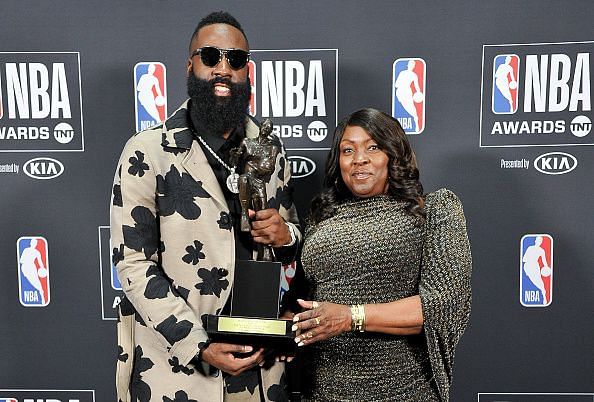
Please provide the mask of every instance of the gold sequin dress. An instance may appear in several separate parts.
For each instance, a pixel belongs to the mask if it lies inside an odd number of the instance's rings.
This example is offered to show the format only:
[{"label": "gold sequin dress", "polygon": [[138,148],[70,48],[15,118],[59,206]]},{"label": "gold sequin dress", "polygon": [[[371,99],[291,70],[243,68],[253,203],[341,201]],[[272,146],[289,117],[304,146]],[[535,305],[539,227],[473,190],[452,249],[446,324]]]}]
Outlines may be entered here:
[{"label": "gold sequin dress", "polygon": [[345,305],[389,302],[420,293],[424,318],[424,330],[420,335],[399,336],[368,332],[360,333],[346,333],[306,347],[304,351],[303,394],[307,401],[448,401],[455,347],[466,326],[469,317],[471,296],[470,287],[471,257],[464,216],[460,200],[449,190],[441,189],[426,196],[427,222],[422,224],[405,210],[405,203],[386,195],[347,201],[338,206],[335,215],[308,229],[303,248],[302,258],[305,274],[311,285],[311,300],[326,301]]}]

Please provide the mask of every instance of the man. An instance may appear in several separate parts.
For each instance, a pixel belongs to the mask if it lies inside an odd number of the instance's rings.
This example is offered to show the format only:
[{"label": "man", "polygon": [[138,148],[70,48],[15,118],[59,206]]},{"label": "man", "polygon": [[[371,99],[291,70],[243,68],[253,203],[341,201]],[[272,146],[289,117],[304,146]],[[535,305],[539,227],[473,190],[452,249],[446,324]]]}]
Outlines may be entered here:
[{"label": "man", "polygon": [[249,56],[247,39],[239,23],[229,13],[211,13],[199,23],[191,39],[187,70],[189,99],[162,124],[135,135],[126,144],[115,175],[111,214],[111,236],[114,249],[114,260],[125,295],[121,303],[118,327],[119,356],[116,376],[118,397],[122,401],[241,401],[280,400],[286,397],[280,381],[283,367],[278,364],[266,369],[264,352],[245,345],[210,343],[203,324],[207,314],[227,313],[236,260],[252,258],[255,243],[272,245],[277,259],[287,263],[294,259],[300,239],[295,208],[291,199],[290,174],[285,152],[277,137],[279,152],[274,172],[266,186],[270,208],[250,213],[252,231],[247,233],[239,231],[241,207],[237,196],[226,183],[235,168],[229,165],[230,150],[237,147],[245,137],[258,137],[258,126],[246,114],[250,97],[247,61]]}]

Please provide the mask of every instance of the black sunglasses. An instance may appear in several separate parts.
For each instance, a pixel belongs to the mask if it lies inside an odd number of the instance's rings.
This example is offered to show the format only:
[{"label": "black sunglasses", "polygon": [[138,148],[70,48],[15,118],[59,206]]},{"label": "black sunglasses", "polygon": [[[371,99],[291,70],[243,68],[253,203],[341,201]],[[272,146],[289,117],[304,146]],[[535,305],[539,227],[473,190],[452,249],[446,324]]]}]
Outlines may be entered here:
[{"label": "black sunglasses", "polygon": [[216,47],[207,46],[195,50],[191,55],[191,57],[198,55],[200,55],[202,63],[208,67],[214,67],[221,62],[223,55],[224,55],[230,67],[235,70],[239,70],[245,66],[249,60],[250,53],[244,50],[238,49],[220,49]]}]

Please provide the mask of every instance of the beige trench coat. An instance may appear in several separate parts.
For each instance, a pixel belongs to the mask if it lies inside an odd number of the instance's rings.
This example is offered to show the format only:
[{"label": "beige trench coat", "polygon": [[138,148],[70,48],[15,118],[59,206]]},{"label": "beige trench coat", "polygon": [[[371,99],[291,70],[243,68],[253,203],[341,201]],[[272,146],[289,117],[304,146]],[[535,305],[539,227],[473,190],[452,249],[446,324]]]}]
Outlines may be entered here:
[{"label": "beige trench coat", "polygon": [[[234,235],[225,198],[201,148],[188,127],[187,101],[161,125],[134,135],[127,143],[122,153],[115,175],[111,208],[111,237],[114,261],[125,295],[121,304],[118,325],[118,355],[116,381],[118,397],[120,401],[223,401],[223,379],[218,371],[208,374],[189,363],[198,351],[199,344],[207,341],[207,335],[202,325],[202,316],[219,312],[225,304],[232,288],[235,256]],[[290,173],[284,147],[276,161],[276,169],[267,187],[268,196],[301,239],[296,211],[291,199],[288,185]],[[284,369],[283,365],[277,363],[270,369],[262,371],[262,383],[267,400],[275,400],[275,390]],[[246,135],[253,138],[258,135],[258,125],[246,118]]]}]

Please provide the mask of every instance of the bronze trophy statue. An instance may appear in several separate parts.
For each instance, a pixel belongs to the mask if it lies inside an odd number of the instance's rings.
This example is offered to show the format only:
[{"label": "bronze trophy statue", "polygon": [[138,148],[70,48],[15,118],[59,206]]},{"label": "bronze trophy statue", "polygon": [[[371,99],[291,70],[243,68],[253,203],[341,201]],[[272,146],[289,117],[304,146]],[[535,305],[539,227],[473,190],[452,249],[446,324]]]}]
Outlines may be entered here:
[{"label": "bronze trophy statue", "polygon": [[[273,125],[270,119],[266,119],[262,124],[257,138],[244,138],[239,147],[231,150],[231,163],[236,166],[241,160],[243,164],[243,172],[238,179],[238,187],[241,206],[241,230],[248,233],[251,229],[248,214],[248,208],[257,211],[268,208],[266,186],[275,168],[277,157],[280,151],[279,147],[272,142],[271,134]],[[270,246],[257,244],[257,261],[273,261],[273,254]]]},{"label": "bronze trophy statue", "polygon": [[[278,318],[279,311],[280,277],[282,271],[281,262],[273,262],[274,258],[271,246],[258,243],[256,260],[237,260],[235,264],[234,281],[230,316],[207,315],[207,331],[211,339],[215,341],[242,344],[252,344],[255,348],[264,347],[291,353],[295,350],[295,334],[292,330],[292,321]],[[227,185],[232,192],[238,193],[241,206],[241,214],[240,231],[250,232],[251,226],[248,214],[249,209],[256,211],[268,208],[266,185],[274,172],[280,149],[271,136],[273,126],[270,119],[266,119],[261,125],[258,138],[244,138],[239,147],[232,149],[230,161],[232,165],[231,174],[227,180]],[[240,175],[235,174],[235,167],[239,167]]]}]

